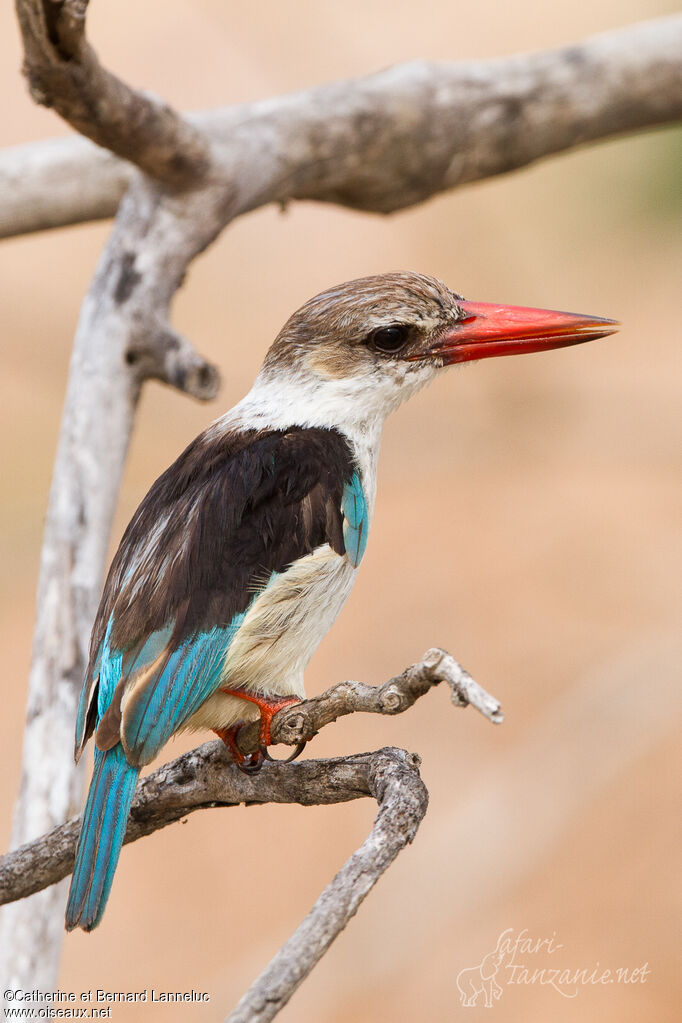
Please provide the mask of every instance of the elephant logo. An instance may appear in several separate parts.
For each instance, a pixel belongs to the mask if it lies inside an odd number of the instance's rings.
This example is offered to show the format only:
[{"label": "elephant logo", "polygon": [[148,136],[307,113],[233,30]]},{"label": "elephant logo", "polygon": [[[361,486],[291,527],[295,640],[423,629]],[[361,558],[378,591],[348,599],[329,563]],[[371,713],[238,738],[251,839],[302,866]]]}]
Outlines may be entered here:
[{"label": "elephant logo", "polygon": [[483,995],[485,1008],[492,1008],[495,1000],[501,997],[503,989],[495,979],[506,951],[500,949],[501,935],[495,950],[485,955],[478,965],[460,970],[456,978],[456,983],[460,996],[461,1006],[466,1007],[472,1007],[476,1005],[480,995]]}]

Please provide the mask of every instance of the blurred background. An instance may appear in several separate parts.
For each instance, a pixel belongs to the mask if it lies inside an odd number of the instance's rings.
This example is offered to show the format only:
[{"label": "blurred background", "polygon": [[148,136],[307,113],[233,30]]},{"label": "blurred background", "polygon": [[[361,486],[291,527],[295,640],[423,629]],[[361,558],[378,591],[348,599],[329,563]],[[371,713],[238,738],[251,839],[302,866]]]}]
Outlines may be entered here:
[{"label": "blurred background", "polygon": [[[204,407],[152,383],[144,390],[111,546],[153,480],[194,435],[247,391],[269,343],[289,314],[318,290],[354,276],[407,268],[436,275],[470,299],[565,309],[622,319],[622,333],[604,341],[523,359],[493,360],[449,373],[389,420],[383,445],[375,520],[366,557],[351,599],[307,671],[309,694],[347,677],[382,683],[434,645],[446,646],[504,705],[503,727],[451,707],[439,688],[398,719],[355,716],[323,731],[307,755],[334,755],[396,744],[420,753],[432,803],[420,831],[280,1018],[328,1023],[481,1017],[487,1010],[459,1008],[455,979],[494,949],[503,930],[563,947],[515,957],[529,969],[647,969],[643,981],[552,987],[547,982],[519,983],[507,960],[496,977],[504,992],[490,1012],[497,1020],[673,1020],[680,1003],[679,942],[679,653],[680,545],[676,519],[679,410],[680,133],[668,130],[594,146],[436,199],[387,219],[311,204],[261,210],[237,222],[193,267],[174,309],[174,321],[223,372],[219,400]],[[273,807],[204,811],[124,850],[104,923],[93,935],[73,934],[65,940],[61,989],[206,991],[210,1004],[113,1008],[115,1020],[221,1020],[369,829],[375,806],[366,801],[330,808]],[[550,47],[675,9],[672,3],[619,0],[454,4],[443,1],[349,0],[342,4],[167,0],[163,7],[121,1],[92,5],[89,34],[107,67],[186,110],[255,99],[339,77],[364,74],[408,58],[468,59]],[[3,471],[0,547],[4,708],[0,721],[0,836],[6,849],[17,786],[42,525],[74,330],[82,298],[109,230],[105,223],[2,242],[0,249],[0,298],[3,318],[0,402]],[[31,103],[20,75],[20,49],[11,9],[0,9],[1,144],[8,145],[67,133],[59,118]],[[178,740],[164,750],[168,760],[189,745]]]}]

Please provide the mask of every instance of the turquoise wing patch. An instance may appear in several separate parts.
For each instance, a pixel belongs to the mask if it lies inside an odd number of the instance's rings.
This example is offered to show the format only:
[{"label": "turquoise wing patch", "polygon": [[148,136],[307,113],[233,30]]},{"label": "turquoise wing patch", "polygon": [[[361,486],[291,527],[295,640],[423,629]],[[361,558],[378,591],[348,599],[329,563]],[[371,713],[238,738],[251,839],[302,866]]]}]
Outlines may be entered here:
[{"label": "turquoise wing patch", "polygon": [[[174,648],[170,646],[173,633],[172,623],[152,633],[132,656],[111,648],[112,619],[109,622],[98,661],[97,721],[101,722],[111,705],[118,687],[124,677],[125,691],[120,735],[129,764],[139,767],[150,762],[169,739],[219,686],[225,657],[229,647],[245,616],[245,612],[236,615],[228,627],[213,627],[189,637]],[[79,706],[79,717],[85,719],[87,709]]]},{"label": "turquoise wing patch", "polygon": [[345,486],[342,497],[341,508],[344,517],[343,528],[343,538],[349,560],[354,567],[358,567],[365,552],[369,529],[369,516],[366,502],[359,475],[355,472]]},{"label": "turquoise wing patch", "polygon": [[137,682],[133,680],[127,693],[122,723],[122,740],[130,761],[139,765],[149,763],[168,740],[219,687],[225,658],[230,645],[245,616],[245,612],[235,616],[229,626],[212,628],[187,639],[169,654],[158,671],[146,676],[142,671]]}]

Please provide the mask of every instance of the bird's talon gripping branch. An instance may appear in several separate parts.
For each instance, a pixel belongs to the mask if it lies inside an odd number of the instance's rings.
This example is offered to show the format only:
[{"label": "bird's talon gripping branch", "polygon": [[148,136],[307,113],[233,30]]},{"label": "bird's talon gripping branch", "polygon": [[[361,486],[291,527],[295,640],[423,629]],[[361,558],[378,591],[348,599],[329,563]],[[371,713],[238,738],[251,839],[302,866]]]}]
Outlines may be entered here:
[{"label": "bird's talon gripping branch", "polygon": [[[275,714],[286,707],[301,703],[300,698],[293,696],[289,697],[275,698],[249,693],[242,689],[233,689],[226,687],[219,690],[224,694],[234,696],[255,704],[260,711],[259,749],[264,759],[273,760],[267,752],[267,748],[271,743],[271,723]],[[304,742],[297,747],[296,753],[285,762],[295,759],[302,751],[306,743]]]},{"label": "bird's talon gripping branch", "polygon": [[267,747],[262,747],[265,759],[271,762],[285,764],[290,763],[296,760],[304,750],[307,744],[307,740],[299,742],[292,753],[288,757],[281,759],[272,757]]},{"label": "bird's talon gripping branch", "polygon": [[239,770],[243,773],[249,775],[255,775],[259,773],[267,757],[263,749],[260,748],[253,753],[242,756],[242,761],[237,763]]},{"label": "bird's talon gripping branch", "polygon": [[231,728],[219,729],[214,729],[215,734],[221,739],[229,751],[235,764],[243,773],[251,775],[259,772],[266,758],[261,749],[252,754],[243,754],[239,749],[236,736],[243,725],[241,722]]}]

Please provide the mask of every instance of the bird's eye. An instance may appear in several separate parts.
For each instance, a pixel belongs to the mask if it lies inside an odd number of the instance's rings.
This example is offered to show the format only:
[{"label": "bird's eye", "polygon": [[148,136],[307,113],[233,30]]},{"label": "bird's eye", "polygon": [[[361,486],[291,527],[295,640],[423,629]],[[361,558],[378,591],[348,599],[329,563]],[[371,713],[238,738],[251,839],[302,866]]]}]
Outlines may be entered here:
[{"label": "bird's eye", "polygon": [[371,332],[368,336],[367,340],[370,345],[377,350],[383,353],[391,354],[396,353],[405,345],[409,337],[410,329],[408,325],[402,324],[395,324],[388,326],[379,328]]}]

